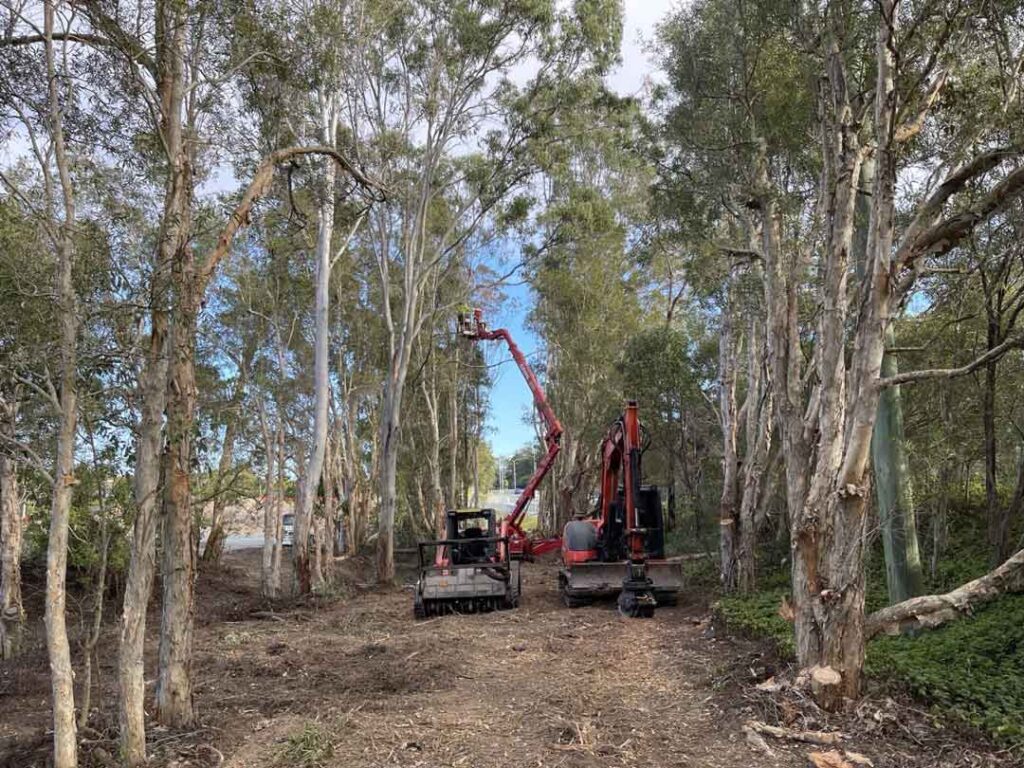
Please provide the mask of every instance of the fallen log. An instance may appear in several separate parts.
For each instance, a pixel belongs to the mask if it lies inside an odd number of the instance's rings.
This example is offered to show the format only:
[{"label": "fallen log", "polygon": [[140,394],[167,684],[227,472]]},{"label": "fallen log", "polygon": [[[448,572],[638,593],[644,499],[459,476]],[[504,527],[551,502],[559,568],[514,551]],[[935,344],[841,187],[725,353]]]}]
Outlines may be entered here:
[{"label": "fallen log", "polygon": [[868,640],[881,633],[896,635],[915,629],[931,629],[969,614],[974,607],[993,600],[1003,593],[1024,591],[1024,550],[1020,550],[992,571],[945,594],[914,597],[895,605],[884,608],[868,616],[865,623],[865,635]]},{"label": "fallen log", "polygon": [[832,732],[810,731],[798,731],[782,727],[769,725],[760,721],[749,720],[745,723],[745,727],[753,731],[781,739],[786,739],[819,745],[832,746],[840,744],[843,738],[843,734]]}]

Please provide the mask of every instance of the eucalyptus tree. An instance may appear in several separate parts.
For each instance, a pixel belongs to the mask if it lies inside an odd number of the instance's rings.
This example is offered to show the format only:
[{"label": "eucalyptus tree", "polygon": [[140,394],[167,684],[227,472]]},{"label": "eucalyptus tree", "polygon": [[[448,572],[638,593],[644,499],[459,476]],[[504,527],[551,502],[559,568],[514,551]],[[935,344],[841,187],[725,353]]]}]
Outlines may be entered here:
[{"label": "eucalyptus tree", "polygon": [[[768,323],[771,310],[797,312],[803,267],[795,261],[791,298],[771,297],[764,292],[767,264],[759,242],[764,235],[761,217],[756,213],[758,186],[795,224],[783,230],[787,254],[805,247],[809,200],[818,168],[807,137],[813,129],[814,103],[807,89],[811,61],[792,40],[790,6],[784,3],[756,3],[712,0],[696,3],[669,16],[659,27],[662,66],[669,79],[655,94],[661,121],[656,157],[660,170],[652,201],[658,227],[650,247],[662,262],[673,263],[720,331],[719,406],[723,448],[722,491],[719,499],[721,576],[725,588],[754,588],[758,523],[764,520],[771,461],[782,452],[773,438],[784,402],[776,373],[768,374]],[[795,463],[793,483],[800,482]],[[741,339],[748,352],[740,356]]]},{"label": "eucalyptus tree", "polygon": [[[440,3],[388,0],[368,4],[364,20],[366,40],[356,56],[353,92],[346,94],[345,117],[352,135],[353,156],[375,172],[393,191],[393,205],[370,212],[365,229],[366,245],[376,256],[381,291],[380,312],[386,331],[388,361],[382,399],[379,434],[378,578],[386,583],[394,577],[393,543],[397,496],[397,466],[404,397],[416,341],[434,313],[446,310],[435,306],[426,292],[435,274],[455,268],[463,256],[462,248],[498,210],[510,204],[532,171],[531,139],[543,133],[548,116],[560,106],[559,89],[579,70],[616,55],[619,25],[616,2],[583,3],[562,11],[551,2],[509,4],[483,0]],[[540,69],[525,87],[515,86],[509,77],[516,65],[535,61]],[[612,19],[603,27],[597,20]]]},{"label": "eucalyptus tree", "polygon": [[[25,76],[7,84],[4,106],[16,115],[23,135],[27,136],[42,192],[37,204],[29,203],[37,225],[45,235],[53,266],[52,296],[57,328],[52,348],[58,363],[55,380],[45,371],[41,383],[30,378],[20,378],[52,408],[56,418],[56,442],[52,469],[40,462],[37,467],[51,485],[49,536],[47,540],[47,584],[45,606],[46,636],[52,687],[54,764],[60,768],[77,765],[77,743],[74,710],[74,677],[66,621],[66,577],[71,493],[76,480],[74,462],[78,413],[78,343],[80,319],[74,271],[79,242],[76,181],[72,175],[72,154],[66,132],[66,111],[76,103],[75,71],[58,39],[61,33],[53,1],[43,5],[42,53],[34,59],[45,78],[34,83]],[[5,174],[2,179],[9,194],[26,203],[29,197]],[[11,25],[22,23],[19,12],[11,9]]]}]

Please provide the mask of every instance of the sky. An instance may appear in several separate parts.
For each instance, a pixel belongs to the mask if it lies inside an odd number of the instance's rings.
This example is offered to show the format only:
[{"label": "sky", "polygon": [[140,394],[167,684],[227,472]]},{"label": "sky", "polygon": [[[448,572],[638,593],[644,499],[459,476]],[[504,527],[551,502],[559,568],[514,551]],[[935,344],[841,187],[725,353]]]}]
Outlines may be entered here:
[{"label": "sky", "polygon": [[[493,453],[498,456],[507,456],[536,439],[533,427],[529,421],[531,409],[531,395],[524,380],[504,349],[488,349],[488,362],[508,361],[492,369],[493,385],[490,396],[490,407],[485,427],[485,438],[489,441]],[[622,51],[622,63],[609,75],[608,84],[619,94],[632,96],[640,94],[649,80],[655,77],[655,67],[644,47],[653,39],[656,24],[670,11],[680,4],[680,0],[624,0],[625,20]],[[544,362],[537,356],[542,350],[540,339],[524,326],[532,303],[530,291],[526,285],[513,285],[506,289],[507,301],[487,319],[491,328],[505,327],[532,365]]]}]

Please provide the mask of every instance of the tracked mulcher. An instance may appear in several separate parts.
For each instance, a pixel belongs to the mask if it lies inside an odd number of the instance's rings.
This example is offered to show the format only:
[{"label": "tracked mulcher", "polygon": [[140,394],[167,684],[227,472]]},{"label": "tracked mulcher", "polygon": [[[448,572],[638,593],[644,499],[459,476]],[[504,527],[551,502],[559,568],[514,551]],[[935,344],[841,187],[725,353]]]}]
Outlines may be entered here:
[{"label": "tracked mulcher", "polygon": [[513,608],[518,604],[521,591],[520,560],[511,558],[507,538],[497,534],[494,509],[452,510],[447,512],[445,538],[418,543],[419,577],[415,588],[414,614],[417,619],[452,613],[472,613]]}]

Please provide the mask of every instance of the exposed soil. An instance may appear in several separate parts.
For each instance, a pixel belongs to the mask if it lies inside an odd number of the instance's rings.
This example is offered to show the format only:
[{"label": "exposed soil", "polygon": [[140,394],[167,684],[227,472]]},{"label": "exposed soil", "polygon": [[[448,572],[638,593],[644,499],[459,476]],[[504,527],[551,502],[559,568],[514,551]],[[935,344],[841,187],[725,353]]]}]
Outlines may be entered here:
[{"label": "exposed soil", "polygon": [[[196,634],[196,701],[201,723],[192,731],[180,734],[151,727],[150,748],[156,766],[410,766],[506,767],[675,766],[718,768],[808,765],[808,753],[821,747],[769,739],[772,756],[748,743],[742,727],[748,718],[851,734],[844,747],[873,758],[876,766],[957,766],[1018,765],[1015,757],[962,736],[934,731],[925,716],[890,701],[865,701],[856,712],[828,719],[806,701],[756,691],[752,685],[780,671],[758,643],[715,637],[696,596],[647,620],[623,620],[609,603],[570,611],[556,599],[554,564],[530,564],[524,572],[525,605],[516,611],[413,621],[408,590],[376,591],[361,583],[367,564],[356,559],[339,562],[339,594],[299,604],[267,605],[258,595],[258,552],[227,553],[220,569],[199,579]],[[17,665],[0,666],[0,765],[43,766],[47,761],[48,682],[44,651],[37,639]],[[117,627],[111,624],[101,667],[102,706],[84,736],[82,765],[112,765],[116,719],[112,710]]]}]

